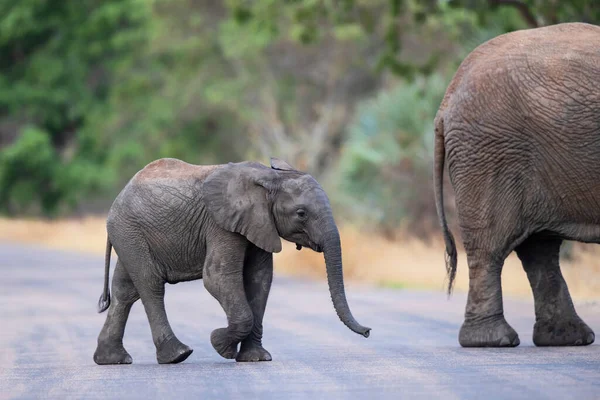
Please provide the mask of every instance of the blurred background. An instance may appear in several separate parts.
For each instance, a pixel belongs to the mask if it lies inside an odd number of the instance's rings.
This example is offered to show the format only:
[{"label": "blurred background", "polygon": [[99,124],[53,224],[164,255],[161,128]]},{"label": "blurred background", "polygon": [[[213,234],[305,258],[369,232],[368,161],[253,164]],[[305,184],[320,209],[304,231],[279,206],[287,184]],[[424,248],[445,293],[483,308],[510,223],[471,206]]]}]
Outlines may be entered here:
[{"label": "blurred background", "polygon": [[[105,244],[104,217],[112,201],[133,174],[155,158],[174,157],[199,165],[248,160],[267,163],[271,155],[282,159],[320,180],[330,197],[341,229],[346,279],[397,288],[444,289],[444,259],[432,188],[433,120],[447,85],[462,59],[480,43],[508,31],[571,21],[600,23],[599,1],[517,0],[223,0],[0,0],[0,213],[0,239],[32,242],[70,250],[103,253]],[[600,262],[593,246],[568,243],[563,248],[563,271],[575,297],[593,297],[600,292]],[[321,256],[306,250],[297,253],[290,244],[276,258],[277,271],[320,278],[325,274]],[[526,277],[515,257],[509,258],[503,276],[505,293],[531,297]],[[457,291],[467,288],[467,270],[464,252],[460,252]],[[460,238],[452,211],[454,206],[450,185],[446,185],[446,204],[455,235]]]}]

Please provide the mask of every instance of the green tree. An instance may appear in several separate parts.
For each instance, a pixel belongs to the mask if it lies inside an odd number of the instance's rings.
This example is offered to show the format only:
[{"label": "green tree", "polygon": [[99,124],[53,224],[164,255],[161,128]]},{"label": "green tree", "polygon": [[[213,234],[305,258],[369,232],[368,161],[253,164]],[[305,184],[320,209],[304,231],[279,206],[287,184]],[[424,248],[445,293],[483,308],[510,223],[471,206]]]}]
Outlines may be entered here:
[{"label": "green tree", "polygon": [[240,160],[247,149],[244,126],[241,120],[245,111],[233,99],[240,97],[241,85],[234,78],[231,65],[227,62],[219,45],[219,30],[223,9],[218,2],[182,0],[160,0],[153,5],[152,33],[144,50],[130,58],[129,64],[119,70],[117,76],[120,85],[114,87],[106,103],[107,112],[96,113],[92,118],[94,122],[90,128],[90,135],[102,133],[104,141],[111,150],[106,162],[109,170],[116,174],[117,187],[121,185],[148,162],[161,157],[173,157],[204,164]]},{"label": "green tree", "polygon": [[[399,157],[408,160],[427,176],[426,167],[412,161],[424,157],[425,148],[410,146],[398,153],[383,152],[375,164],[362,155],[346,156],[351,142],[362,143],[356,133],[355,108],[382,120],[390,120],[394,102],[407,109],[432,100],[439,76],[450,77],[463,57],[481,42],[506,31],[567,20],[598,22],[598,5],[581,0],[573,2],[453,0],[228,0],[221,2],[206,0],[80,0],[76,1],[0,0],[0,210],[7,212],[41,211],[49,215],[100,195],[111,198],[131,175],[151,160],[161,157],[175,157],[202,164],[279,156],[322,179],[330,171],[342,171],[345,179],[362,168],[373,173],[374,180],[385,184],[397,174],[408,176],[397,167]],[[398,140],[398,132],[410,132],[424,144],[428,139],[426,119],[419,128],[404,116],[407,125],[381,131],[381,143]],[[377,102],[381,108],[390,107],[387,115],[359,104],[382,88],[386,89]],[[393,89],[397,85],[407,91],[405,100]],[[386,205],[382,215],[389,215],[393,207]],[[333,168],[341,156],[343,168]],[[27,155],[31,149],[39,149],[37,154]],[[421,118],[433,118],[426,112]]]},{"label": "green tree", "polygon": [[552,1],[542,0],[450,0],[450,5],[459,8],[465,8],[476,11],[478,15],[480,24],[485,25],[487,21],[490,11],[499,8],[512,8],[520,15],[522,22],[526,23],[530,28],[567,22],[585,22],[595,24],[600,23],[600,5],[597,1],[593,0]]},{"label": "green tree", "polygon": [[[0,153],[3,180],[0,189],[0,208],[7,209],[10,203],[26,205],[23,186],[33,193],[46,193],[40,196],[41,210],[46,213],[54,213],[64,200],[77,198],[102,182],[101,175],[96,170],[101,165],[108,152],[98,152],[97,144],[102,138],[88,130],[90,115],[105,110],[104,104],[116,82],[115,73],[135,52],[142,51],[148,35],[148,24],[152,9],[148,2],[141,0],[111,0],[100,2],[89,0],[52,2],[43,0],[0,1],[0,111],[0,137],[7,147]],[[76,179],[69,186],[56,181],[68,176]],[[26,162],[27,151],[41,154],[31,154],[31,163]],[[55,173],[59,168],[69,172]],[[19,165],[28,166],[20,170]]]}]

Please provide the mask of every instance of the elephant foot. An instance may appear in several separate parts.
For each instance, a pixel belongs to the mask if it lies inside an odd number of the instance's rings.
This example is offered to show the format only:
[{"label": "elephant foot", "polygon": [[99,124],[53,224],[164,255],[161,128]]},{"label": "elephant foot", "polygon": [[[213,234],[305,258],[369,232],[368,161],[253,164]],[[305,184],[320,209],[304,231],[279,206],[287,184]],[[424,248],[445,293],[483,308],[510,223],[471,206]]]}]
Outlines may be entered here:
[{"label": "elephant foot", "polygon": [[595,335],[591,328],[577,316],[561,321],[537,321],[534,326],[533,341],[536,346],[568,346],[589,345],[593,343],[595,339]]},{"label": "elephant foot", "polygon": [[489,317],[479,321],[465,320],[460,330],[459,337],[459,342],[462,347],[515,347],[519,345],[520,341],[517,333],[506,321],[502,315],[489,318]]},{"label": "elephant foot", "polygon": [[260,345],[252,343],[247,345],[242,344],[241,348],[236,358],[236,362],[250,362],[269,361],[273,361],[270,353]]},{"label": "elephant foot", "polygon": [[99,365],[129,364],[133,363],[132,362],[132,358],[124,348],[122,345],[117,345],[99,344],[93,356],[94,362]]},{"label": "elephant foot", "polygon": [[157,348],[157,360],[159,364],[173,364],[181,362],[187,359],[192,353],[193,349],[182,343],[174,336],[162,342]]},{"label": "elephant foot", "polygon": [[227,328],[219,328],[212,331],[210,340],[213,347],[217,352],[220,355],[224,358],[229,359],[235,359],[238,353],[237,348],[238,342],[232,342],[231,338],[228,332]]}]

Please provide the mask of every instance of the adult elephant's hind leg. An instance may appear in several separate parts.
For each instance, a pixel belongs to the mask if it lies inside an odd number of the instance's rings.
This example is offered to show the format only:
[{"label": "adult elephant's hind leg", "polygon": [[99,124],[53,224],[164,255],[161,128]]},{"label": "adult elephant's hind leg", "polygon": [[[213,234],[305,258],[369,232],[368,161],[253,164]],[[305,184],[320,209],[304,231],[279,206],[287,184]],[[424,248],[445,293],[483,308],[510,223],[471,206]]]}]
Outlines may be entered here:
[{"label": "adult elephant's hind leg", "polygon": [[540,346],[588,345],[594,342],[595,336],[590,327],[577,315],[570,296],[567,285],[560,271],[559,258],[561,239],[538,235],[529,238],[516,249],[518,256],[522,262],[524,269],[527,274],[534,296],[536,319],[533,335],[533,341],[535,345]]},{"label": "adult elephant's hind leg", "polygon": [[244,267],[244,285],[246,296],[254,317],[254,324],[251,333],[241,343],[240,350],[235,361],[243,362],[272,361],[271,354],[263,347],[262,342],[263,327],[262,323],[273,275],[273,255],[251,244],[251,248],[248,250]]},{"label": "adult elephant's hind leg", "polygon": [[93,357],[94,361],[99,365],[112,364],[132,364],[132,358],[125,349],[123,345],[123,338],[125,327],[132,305],[139,299],[139,295],[129,275],[119,260],[116,265],[115,271],[112,282],[112,300],[110,305],[105,323],[98,338],[98,345]]},{"label": "adult elephant's hind leg", "polygon": [[512,347],[520,345],[520,341],[516,332],[504,319],[501,286],[501,273],[504,260],[499,258],[496,252],[486,250],[478,246],[475,250],[467,250],[469,269],[469,289],[464,322],[459,332],[459,344],[464,347]]}]

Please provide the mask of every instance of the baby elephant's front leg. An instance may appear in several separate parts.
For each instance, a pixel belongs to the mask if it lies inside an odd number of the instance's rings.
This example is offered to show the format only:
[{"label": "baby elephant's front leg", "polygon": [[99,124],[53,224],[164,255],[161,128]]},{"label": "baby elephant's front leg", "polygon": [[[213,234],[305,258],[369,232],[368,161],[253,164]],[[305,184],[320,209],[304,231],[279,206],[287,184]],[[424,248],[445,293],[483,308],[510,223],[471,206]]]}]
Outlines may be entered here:
[{"label": "baby elephant's front leg", "polygon": [[254,325],[254,317],[245,295],[243,276],[243,253],[240,261],[235,257],[229,257],[217,259],[213,258],[205,267],[203,276],[204,284],[209,293],[220,303],[227,316],[228,326],[214,330],[211,334],[211,343],[215,350],[223,357],[227,359],[235,359],[238,353],[238,344],[250,334]]},{"label": "baby elephant's front leg", "polygon": [[247,252],[244,268],[244,285],[247,299],[254,316],[254,326],[250,335],[242,341],[236,361],[243,362],[272,361],[271,354],[262,346],[263,318],[270,289],[273,275],[273,255],[253,245]]}]

